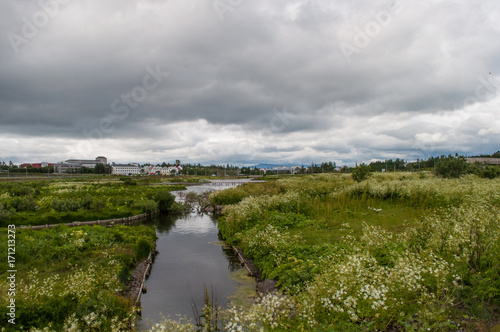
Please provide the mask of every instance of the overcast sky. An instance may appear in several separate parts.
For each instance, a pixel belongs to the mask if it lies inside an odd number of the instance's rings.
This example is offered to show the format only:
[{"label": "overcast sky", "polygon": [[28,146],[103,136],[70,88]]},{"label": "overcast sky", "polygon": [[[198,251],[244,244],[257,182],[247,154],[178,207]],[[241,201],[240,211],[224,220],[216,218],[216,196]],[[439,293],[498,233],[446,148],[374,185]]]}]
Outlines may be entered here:
[{"label": "overcast sky", "polygon": [[0,8],[0,160],[20,162],[61,161],[71,158],[94,158],[100,154],[115,162],[183,162],[253,164],[261,162],[307,164],[324,161],[335,161],[340,164],[397,158],[414,160],[444,153],[489,154],[500,149],[500,4],[499,0],[355,1],[289,0],[45,0],[37,1],[1,0]]}]

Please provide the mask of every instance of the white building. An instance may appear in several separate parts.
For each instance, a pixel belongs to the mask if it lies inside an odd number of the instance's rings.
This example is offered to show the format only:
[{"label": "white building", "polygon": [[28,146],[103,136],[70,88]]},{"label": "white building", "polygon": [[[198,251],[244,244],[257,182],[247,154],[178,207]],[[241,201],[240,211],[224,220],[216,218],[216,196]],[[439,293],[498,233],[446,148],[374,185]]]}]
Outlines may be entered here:
[{"label": "white building", "polygon": [[111,174],[121,175],[140,174],[141,174],[141,169],[138,164],[115,164],[111,166]]},{"label": "white building", "polygon": [[143,166],[143,174],[150,175],[154,175],[161,174],[162,169],[163,168],[159,166],[145,165],[147,166]]},{"label": "white building", "polygon": [[159,166],[153,166],[149,165],[151,166],[144,166],[143,169],[143,174],[154,175],[169,175],[174,173],[176,174],[182,171],[182,167],[178,166],[163,167]]},{"label": "white building", "polygon": [[163,175],[178,174],[182,169],[182,167],[178,166],[171,166],[169,167],[163,167],[161,170],[161,174]]}]

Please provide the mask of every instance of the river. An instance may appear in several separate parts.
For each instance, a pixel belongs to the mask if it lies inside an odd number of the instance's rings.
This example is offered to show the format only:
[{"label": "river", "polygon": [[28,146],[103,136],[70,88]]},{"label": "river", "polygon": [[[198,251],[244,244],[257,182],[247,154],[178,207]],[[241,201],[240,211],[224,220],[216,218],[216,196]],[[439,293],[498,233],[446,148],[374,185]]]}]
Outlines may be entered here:
[{"label": "river", "polygon": [[[231,277],[234,272],[242,268],[238,259],[231,250],[225,249],[219,241],[218,237],[217,218],[205,213],[201,214],[193,212],[184,216],[159,216],[148,223],[155,225],[157,232],[157,249],[159,253],[156,257],[149,277],[146,282],[147,292],[141,296],[142,312],[142,320],[138,325],[139,330],[146,330],[151,322],[158,322],[163,316],[175,318],[178,314],[193,318],[193,312],[192,308],[194,303],[200,312],[203,307],[204,293],[205,286],[216,294],[218,305],[227,306],[229,296],[235,292],[240,283]],[[230,186],[213,185],[189,186],[187,191],[201,192],[225,189]],[[238,182],[245,182],[248,180],[238,180]]]}]

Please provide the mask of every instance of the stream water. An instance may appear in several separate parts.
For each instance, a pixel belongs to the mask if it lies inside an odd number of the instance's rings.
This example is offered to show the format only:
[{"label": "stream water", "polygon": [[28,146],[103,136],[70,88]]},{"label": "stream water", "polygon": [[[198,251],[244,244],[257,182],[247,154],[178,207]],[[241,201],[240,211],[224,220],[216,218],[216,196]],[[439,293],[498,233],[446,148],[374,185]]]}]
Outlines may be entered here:
[{"label": "stream water", "polygon": [[[232,273],[242,268],[238,259],[231,250],[223,247],[218,238],[217,219],[205,213],[201,214],[194,212],[184,216],[159,216],[148,223],[155,225],[157,232],[157,249],[159,253],[156,257],[149,277],[146,282],[147,292],[141,296],[142,312],[142,320],[138,325],[139,330],[146,330],[151,323],[160,321],[162,316],[174,318],[179,314],[193,319],[193,302],[201,313],[203,305],[205,287],[216,294],[218,305],[227,306],[229,296],[235,292],[239,283],[232,277]],[[189,186],[187,190],[199,193],[228,188],[228,186],[215,185]]]}]

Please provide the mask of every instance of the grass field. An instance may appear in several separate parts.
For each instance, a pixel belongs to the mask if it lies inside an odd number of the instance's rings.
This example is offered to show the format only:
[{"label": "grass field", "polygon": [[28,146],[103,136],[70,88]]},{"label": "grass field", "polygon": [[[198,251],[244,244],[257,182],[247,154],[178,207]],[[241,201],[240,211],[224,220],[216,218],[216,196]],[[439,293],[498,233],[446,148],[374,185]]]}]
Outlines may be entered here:
[{"label": "grass field", "polygon": [[498,321],[498,310],[500,303],[500,179],[488,180],[469,175],[458,179],[439,179],[430,174],[395,173],[375,175],[358,184],[348,175],[325,175],[283,178],[273,182],[249,185],[211,194],[213,203],[229,202],[219,223],[219,229],[227,241],[243,248],[246,254],[254,259],[266,277],[277,279],[282,293],[270,295],[250,309],[233,308],[227,313],[225,326],[246,331],[260,330],[352,331],[393,330],[414,331],[483,330]]},{"label": "grass field", "polygon": [[0,182],[0,228],[9,225],[39,225],[65,223],[76,221],[88,221],[127,217],[155,211],[159,208],[154,195],[161,190],[176,190],[186,188],[182,186],[173,186],[157,185],[161,180],[148,178],[135,180],[127,177],[93,177],[86,178],[35,180]]},{"label": "grass field", "polygon": [[[438,331],[487,331],[499,322],[500,294],[500,179],[485,179],[470,175],[455,179],[439,179],[430,173],[375,174],[359,184],[349,175],[330,174],[276,177],[264,183],[251,183],[211,194],[211,203],[226,206],[219,222],[219,229],[226,242],[239,246],[255,261],[265,277],[277,280],[280,291],[260,298],[255,304],[218,310],[208,298],[198,327],[186,319],[179,321],[167,319],[154,325],[153,330],[178,331]],[[18,229],[16,235],[17,301],[20,324],[50,331],[107,331],[132,329],[133,313],[130,303],[120,296],[131,268],[150,250],[154,236],[152,229],[142,226],[103,228],[99,226],[69,228],[62,225],[52,229],[39,230]],[[100,215],[132,214],[159,207],[156,198],[159,189],[149,180],[139,181],[114,178],[103,178],[95,180],[33,181],[0,184],[0,219],[3,225],[47,223],[50,216],[61,222],[73,217]],[[4,272],[0,283],[2,303],[6,303],[9,283]],[[1,311],[4,326],[7,307],[3,304]],[[9,268],[2,262],[2,272]]]}]

